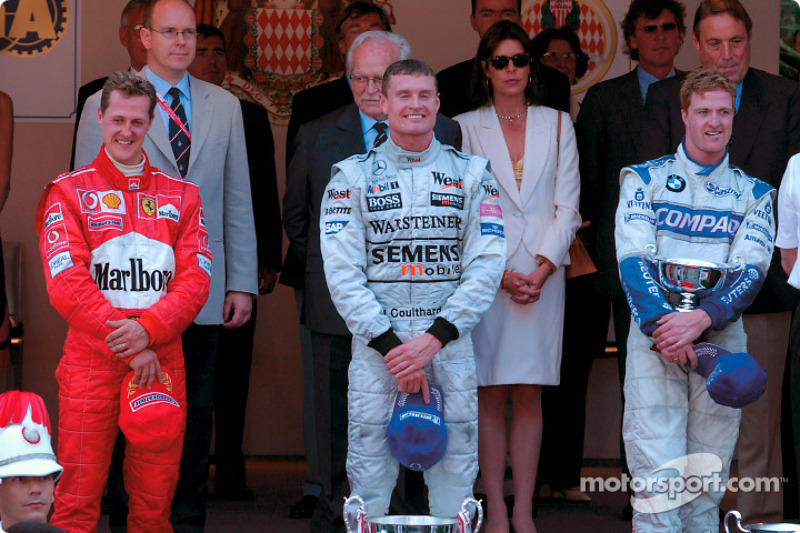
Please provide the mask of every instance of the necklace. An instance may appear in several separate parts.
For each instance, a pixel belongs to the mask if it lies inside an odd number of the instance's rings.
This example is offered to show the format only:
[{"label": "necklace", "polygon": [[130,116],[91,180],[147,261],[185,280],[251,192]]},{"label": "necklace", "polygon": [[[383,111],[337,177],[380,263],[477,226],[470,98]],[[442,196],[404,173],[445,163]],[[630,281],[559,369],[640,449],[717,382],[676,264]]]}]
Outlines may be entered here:
[{"label": "necklace", "polygon": [[503,115],[497,112],[496,115],[499,119],[508,120],[510,126],[513,126],[514,120],[521,118],[527,114],[527,107],[523,111],[518,114],[514,115]]}]

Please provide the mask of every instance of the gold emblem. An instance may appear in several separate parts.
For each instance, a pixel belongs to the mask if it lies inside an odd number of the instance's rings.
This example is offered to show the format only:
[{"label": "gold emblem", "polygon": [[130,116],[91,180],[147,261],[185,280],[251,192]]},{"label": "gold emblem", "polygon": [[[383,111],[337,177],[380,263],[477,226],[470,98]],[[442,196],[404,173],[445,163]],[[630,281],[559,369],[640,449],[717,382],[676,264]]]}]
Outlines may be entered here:
[{"label": "gold emblem", "polygon": [[154,200],[150,198],[142,198],[141,203],[142,209],[146,215],[151,216],[155,213],[156,209],[156,204]]}]

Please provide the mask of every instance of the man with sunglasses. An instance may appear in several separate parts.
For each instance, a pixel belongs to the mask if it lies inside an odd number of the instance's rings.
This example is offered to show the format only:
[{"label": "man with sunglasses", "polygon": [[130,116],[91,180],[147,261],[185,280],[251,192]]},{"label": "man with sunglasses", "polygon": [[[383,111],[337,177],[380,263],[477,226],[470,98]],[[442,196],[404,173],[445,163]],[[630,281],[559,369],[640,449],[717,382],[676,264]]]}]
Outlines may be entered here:
[{"label": "man with sunglasses", "polygon": [[[695,13],[692,31],[692,40],[703,68],[716,68],[732,81],[737,87],[736,114],[729,150],[731,163],[778,189],[789,158],[800,150],[800,86],[790,80],[750,67],[752,31],[752,21],[739,0],[702,0]],[[766,280],[758,297],[743,316],[748,338],[748,350],[768,372],[769,378],[766,392],[759,400],[743,409],[737,456],[740,477],[758,478],[763,477],[776,478],[783,475],[780,428],[781,412],[781,391],[790,332],[791,313],[800,302],[800,293],[787,283],[787,276],[780,266],[780,254],[775,252]],[[684,135],[685,129],[680,116],[679,87],[684,75],[654,84],[649,91],[645,107],[643,126],[647,131],[642,140],[641,161],[674,152]],[[747,522],[777,522],[783,518],[783,491],[738,491],[737,507]]]},{"label": "man with sunglasses", "polygon": [[[436,76],[441,102],[440,113],[451,118],[472,109],[469,99],[468,90],[474,64],[474,57],[440,71]],[[501,20],[508,20],[521,25],[521,0],[471,0],[470,24],[480,39],[492,25]],[[570,82],[563,74],[550,67],[532,64],[532,78],[539,86],[540,101],[534,103],[569,112],[571,91]]]},{"label": "man with sunglasses", "polygon": [[[631,4],[621,24],[625,40],[625,53],[639,63],[630,73],[593,85],[585,96],[578,117],[576,131],[580,161],[581,183],[581,215],[591,224],[581,232],[599,272],[573,280],[567,285],[564,354],[586,354],[580,362],[587,368],[583,373],[572,370],[587,381],[592,358],[604,353],[612,308],[617,346],[620,386],[625,382],[626,344],[630,322],[630,310],[620,284],[614,241],[614,218],[619,199],[619,176],[621,168],[640,161],[638,153],[642,138],[641,120],[646,95],[652,83],[675,75],[673,61],[681,46],[686,31],[684,23],[685,6],[676,0],[635,0]],[[575,402],[576,409],[582,409],[586,397],[570,394],[565,401]],[[626,469],[624,450],[620,439],[621,458]],[[622,513],[630,519],[630,505]]]},{"label": "man with sunglasses", "polygon": [[[181,462],[181,473],[173,504],[172,524],[177,531],[202,531],[205,523],[205,502],[212,428],[214,376],[221,327],[237,328],[248,321],[252,307],[252,299],[257,293],[257,262],[249,174],[241,110],[238,100],[226,90],[193,77],[186,72],[195,55],[197,33],[194,10],[186,0],[153,0],[147,4],[140,37],[147,51],[147,64],[141,74],[153,84],[159,97],[152,128],[147,133],[143,145],[151,164],[172,174],[185,177],[200,187],[213,262],[209,300],[182,337],[186,363],[187,395],[187,427]],[[99,94],[95,94],[87,102],[79,129],[76,151],[76,166],[90,163],[96,157],[102,143],[99,125],[86,117],[95,115],[99,105]]]}]

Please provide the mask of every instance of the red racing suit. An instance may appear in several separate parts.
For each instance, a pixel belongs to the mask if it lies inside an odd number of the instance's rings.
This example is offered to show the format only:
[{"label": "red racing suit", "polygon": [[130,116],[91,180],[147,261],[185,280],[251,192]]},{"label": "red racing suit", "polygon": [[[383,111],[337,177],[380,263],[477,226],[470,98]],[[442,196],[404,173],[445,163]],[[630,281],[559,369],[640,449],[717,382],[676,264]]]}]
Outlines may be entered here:
[{"label": "red racing suit", "polygon": [[[212,259],[197,185],[150,167],[147,159],[141,176],[126,177],[118,170],[102,149],[93,164],[60,176],[46,186],[37,208],[36,225],[50,302],[70,325],[56,374],[59,390],[58,456],[65,469],[56,490],[55,511],[51,523],[68,531],[96,532],[101,500],[117,430],[122,382],[130,370],[129,360],[118,358],[103,341],[112,330],[106,321],[135,318],[150,335],[150,347],[158,356],[161,369],[171,377],[173,395],[185,412],[185,378],[181,336],[207,300]],[[172,530],[168,522],[172,497],[177,483],[185,423],[170,433],[166,453],[147,452],[148,443],[127,440],[124,468],[125,486],[130,498],[129,531],[158,532]]]}]

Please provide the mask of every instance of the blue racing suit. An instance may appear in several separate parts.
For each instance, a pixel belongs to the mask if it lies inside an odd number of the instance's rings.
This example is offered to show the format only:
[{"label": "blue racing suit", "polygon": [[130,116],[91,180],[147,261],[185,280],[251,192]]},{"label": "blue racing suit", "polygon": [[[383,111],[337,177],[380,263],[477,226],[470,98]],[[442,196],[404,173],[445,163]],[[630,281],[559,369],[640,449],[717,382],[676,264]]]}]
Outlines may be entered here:
[{"label": "blue racing suit", "polygon": [[[718,506],[722,498],[738,433],[740,410],[716,404],[705,390],[705,378],[678,365],[668,363],[652,349],[652,333],[658,328],[657,319],[674,311],[662,289],[655,282],[656,270],[642,255],[646,245],[655,245],[657,257],[701,260],[719,263],[739,263],[742,269],[728,277],[718,292],[698,291],[699,306],[713,321],[704,339],[733,352],[746,352],[746,337],[740,316],[754,299],[764,281],[772,254],[775,231],[773,212],[775,189],[729,164],[727,154],[716,166],[704,166],[690,160],[681,143],[676,154],[622,169],[620,177],[621,187],[615,233],[621,280],[632,314],[626,371],[623,434],[630,472],[634,480],[634,531],[684,532],[718,532]],[[711,469],[719,472],[719,483],[699,489],[689,486],[670,491],[656,484],[656,480],[670,479],[671,486],[694,475],[712,475]],[[649,479],[650,486],[639,483]]]},{"label": "blue racing suit", "polygon": [[405,152],[390,139],[376,149],[335,164],[321,206],[321,248],[326,278],[334,304],[353,334],[352,359],[349,369],[347,470],[352,492],[364,499],[368,516],[382,516],[388,512],[390,496],[397,479],[398,463],[389,451],[386,433],[397,389],[397,379],[387,371],[382,358],[402,341],[430,332],[444,344],[425,370],[430,381],[440,385],[444,393],[444,417],[449,439],[444,457],[425,473],[432,515],[455,518],[464,499],[470,496],[477,473],[477,383],[473,350],[469,333],[495,297],[505,264],[505,238],[496,182],[485,159],[464,154],[434,140],[424,152]]}]

